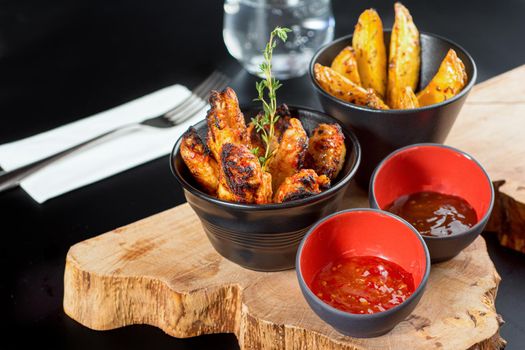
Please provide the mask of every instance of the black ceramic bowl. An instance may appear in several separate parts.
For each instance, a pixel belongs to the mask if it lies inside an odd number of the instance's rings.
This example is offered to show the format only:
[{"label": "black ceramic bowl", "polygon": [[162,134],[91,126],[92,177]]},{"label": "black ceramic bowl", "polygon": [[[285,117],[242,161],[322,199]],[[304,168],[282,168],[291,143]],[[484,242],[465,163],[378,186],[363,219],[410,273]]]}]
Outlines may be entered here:
[{"label": "black ceramic bowl", "polygon": [[[324,110],[337,119],[345,126],[356,133],[363,150],[363,160],[356,177],[358,184],[365,189],[368,185],[371,173],[379,162],[387,155],[396,149],[410,144],[426,142],[442,143],[447,136],[467,96],[476,80],[477,72],[474,60],[463,48],[449,40],[430,33],[420,33],[421,47],[421,67],[418,91],[425,87],[436,73],[442,60],[450,48],[454,49],[464,64],[468,75],[468,83],[460,93],[452,98],[441,103],[416,109],[404,110],[377,110],[349,103],[336,98],[325,92],[315,80],[313,68],[316,62],[329,67],[337,54],[346,46],[351,46],[352,35],[340,38],[320,48],[312,59],[310,66],[310,77]],[[390,40],[390,30],[384,32],[385,44],[388,49]]]},{"label": "black ceramic bowl", "polygon": [[[430,272],[430,260],[428,250],[419,233],[409,224],[404,220],[392,214],[374,209],[352,209],[336,213],[322,220],[310,229],[302,241],[297,253],[296,271],[302,293],[310,306],[319,317],[343,334],[355,337],[373,337],[381,335],[389,331],[408,316],[416,306],[423,294]],[[414,279],[414,292],[406,300],[390,309],[372,314],[354,314],[337,309],[326,303],[312,292],[313,280],[317,272],[341,255],[362,256],[377,256],[395,263],[411,274]]]},{"label": "black ceramic bowl", "polygon": [[401,196],[422,191],[433,191],[458,196],[466,200],[475,209],[477,216],[477,223],[469,229],[461,233],[442,237],[432,236],[423,236],[429,250],[432,262],[438,262],[450,259],[457,255],[475,239],[483,230],[489,219],[494,203],[494,190],[488,175],[482,166],[471,156],[457,149],[439,144],[415,144],[395,151],[384,159],[378,166],[372,175],[369,190],[369,200],[372,208],[385,209],[396,199]]},{"label": "black ceramic bowl", "polygon": [[[275,271],[293,268],[295,264],[295,256],[299,243],[310,226],[320,219],[338,210],[346,190],[359,165],[361,151],[356,136],[343,128],[347,152],[345,163],[338,177],[332,184],[331,188],[315,196],[279,204],[258,205],[234,203],[220,200],[201,191],[181,158],[179,150],[181,139],[177,141],[171,154],[170,161],[172,172],[182,186],[187,201],[197,214],[212,245],[222,256],[246,268],[263,271]],[[338,123],[333,118],[321,112],[299,107],[290,107],[292,116],[298,117],[309,136],[318,123]],[[241,108],[247,121],[259,112],[260,107]],[[201,121],[194,126],[200,136],[204,139],[207,131],[206,121]]]}]

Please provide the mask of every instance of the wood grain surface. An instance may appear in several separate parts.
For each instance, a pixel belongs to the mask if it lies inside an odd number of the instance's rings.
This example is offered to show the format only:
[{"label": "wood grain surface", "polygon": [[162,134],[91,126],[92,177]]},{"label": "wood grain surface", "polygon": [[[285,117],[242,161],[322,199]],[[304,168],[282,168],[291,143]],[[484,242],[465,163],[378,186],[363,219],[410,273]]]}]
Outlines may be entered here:
[{"label": "wood grain surface", "polygon": [[370,339],[358,339],[342,336],[318,318],[308,306],[300,291],[294,270],[270,273],[257,272],[245,269],[223,258],[216,253],[207,239],[195,214],[188,205],[184,204],[175,208],[113,231],[77,244],[71,248],[67,256],[64,280],[64,310],[71,317],[87,327],[98,330],[106,330],[133,324],[148,324],[156,326],[175,337],[189,337],[207,333],[230,332],[236,334],[242,349],[318,349],[466,349],[476,346],[482,349],[499,348],[504,342],[499,336],[500,317],[496,313],[494,302],[498,284],[500,279],[487,253],[484,240],[480,237],[461,254],[449,262],[433,265],[426,291],[414,313],[387,335]]},{"label": "wood grain surface", "polygon": [[[106,330],[133,324],[155,325],[174,337],[188,337],[209,333],[229,332],[237,335],[241,349],[267,348],[272,349],[490,349],[501,348],[505,342],[499,335],[500,317],[496,312],[494,304],[500,278],[487,253],[484,239],[480,237],[452,261],[433,265],[426,292],[414,312],[387,335],[370,339],[358,339],[342,336],[321,320],[310,310],[301,294],[294,271],[263,273],[244,269],[219,256],[208,242],[196,214],[185,204],[127,226],[77,244],[68,251],[64,280],[64,310],[72,318],[91,329]],[[495,184],[497,195],[495,208],[488,229],[497,232],[503,245],[525,252],[525,83],[525,65],[474,87],[446,143],[468,152],[484,165]],[[366,193],[352,186],[345,199],[344,207],[368,207]]]},{"label": "wood grain surface", "polygon": [[446,142],[450,145],[461,149],[470,154],[483,164],[495,184],[496,194],[496,200],[492,217],[486,230],[497,232],[501,244],[512,249],[525,253],[525,83],[525,65],[517,68],[475,86],[468,98]]}]

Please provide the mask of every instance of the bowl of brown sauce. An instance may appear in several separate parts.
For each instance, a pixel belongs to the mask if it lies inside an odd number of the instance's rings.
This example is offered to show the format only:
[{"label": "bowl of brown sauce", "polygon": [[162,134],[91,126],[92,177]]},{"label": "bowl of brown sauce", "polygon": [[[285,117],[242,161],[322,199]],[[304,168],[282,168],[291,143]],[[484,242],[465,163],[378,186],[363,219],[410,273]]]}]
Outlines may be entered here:
[{"label": "bowl of brown sauce", "polygon": [[489,219],[494,203],[494,190],[488,174],[479,162],[465,152],[452,147],[439,144],[425,143],[412,145],[396,150],[384,159],[375,170],[371,178],[369,190],[369,199],[371,207],[388,211],[408,221],[423,237],[428,247],[432,262],[439,262],[453,258],[471,243],[483,230]]}]

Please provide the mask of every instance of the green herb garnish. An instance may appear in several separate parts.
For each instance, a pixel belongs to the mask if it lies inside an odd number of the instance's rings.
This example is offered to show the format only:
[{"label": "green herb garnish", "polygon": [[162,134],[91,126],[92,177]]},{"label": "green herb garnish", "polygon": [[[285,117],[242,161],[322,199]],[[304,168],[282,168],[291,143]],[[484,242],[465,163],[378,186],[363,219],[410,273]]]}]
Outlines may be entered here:
[{"label": "green herb garnish", "polygon": [[[270,37],[263,53],[264,60],[259,66],[264,79],[256,83],[256,88],[259,96],[253,101],[261,101],[263,106],[263,114],[251,119],[257,132],[261,134],[261,137],[265,145],[265,155],[258,158],[264,172],[269,160],[273,155],[274,150],[271,149],[271,140],[273,139],[275,130],[274,126],[279,117],[276,113],[277,104],[276,99],[276,92],[282,85],[279,81],[274,78],[271,71],[272,67],[271,61],[272,61],[273,50],[278,42],[274,41],[276,36],[284,43],[287,39],[287,33],[292,31],[287,28],[276,27],[270,34]],[[257,155],[259,151],[257,147],[252,152]],[[265,90],[267,90],[267,100],[265,96]],[[267,131],[267,126],[269,126]]]}]

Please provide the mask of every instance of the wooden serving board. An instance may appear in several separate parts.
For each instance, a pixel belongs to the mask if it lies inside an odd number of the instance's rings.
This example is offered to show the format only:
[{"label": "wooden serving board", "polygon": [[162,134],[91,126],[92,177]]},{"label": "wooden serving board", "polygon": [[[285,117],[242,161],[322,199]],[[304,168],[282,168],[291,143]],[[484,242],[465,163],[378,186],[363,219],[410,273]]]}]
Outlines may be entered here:
[{"label": "wooden serving board", "polygon": [[481,349],[500,348],[504,343],[498,332],[501,321],[495,310],[494,301],[500,279],[487,253],[484,240],[480,237],[462,253],[451,261],[433,266],[426,291],[413,314],[385,336],[368,339],[358,339],[342,336],[317,317],[309,307],[301,294],[294,270],[270,273],[257,272],[245,269],[223,258],[216,253],[207,239],[195,214],[187,203],[175,208],[77,244],[71,248],[67,256],[64,283],[64,310],[71,317],[87,327],[97,330],[106,330],[133,324],[150,324],[160,328],[170,335],[181,338],[211,333],[235,333],[242,349],[465,349],[477,346]]},{"label": "wooden serving board", "polygon": [[469,153],[484,165],[495,185],[496,193],[496,200],[493,214],[486,230],[497,232],[499,240],[502,245],[516,250],[525,253],[525,83],[525,65],[524,65],[475,86],[468,98],[446,142]]},{"label": "wooden serving board", "polygon": [[[64,280],[64,310],[71,317],[87,327],[98,330],[106,330],[133,324],[155,325],[174,337],[190,337],[202,334],[230,332],[236,334],[242,349],[264,348],[277,349],[490,349],[502,347],[505,342],[499,335],[499,327],[502,322],[494,307],[497,289],[500,279],[487,253],[484,239],[480,237],[452,261],[433,265],[426,292],[414,312],[387,335],[370,339],[358,339],[342,336],[318,318],[308,306],[301,294],[294,271],[263,273],[244,269],[219,256],[209,243],[195,213],[185,204],[127,226],[77,244],[68,251]],[[525,85],[525,65],[474,87],[446,143],[469,152],[484,165],[497,185],[497,199],[489,229],[497,231],[502,244],[525,253]],[[368,207],[367,194],[352,186],[344,203],[345,207]]]}]

